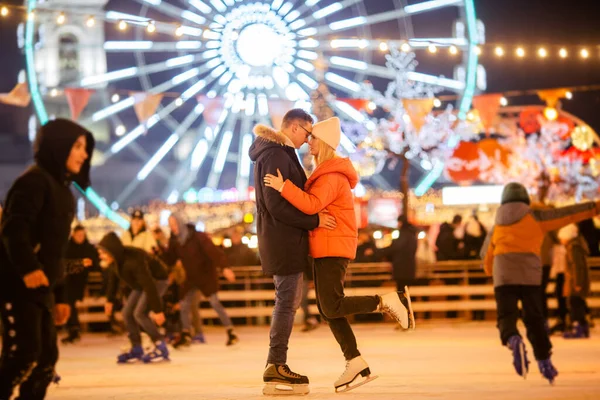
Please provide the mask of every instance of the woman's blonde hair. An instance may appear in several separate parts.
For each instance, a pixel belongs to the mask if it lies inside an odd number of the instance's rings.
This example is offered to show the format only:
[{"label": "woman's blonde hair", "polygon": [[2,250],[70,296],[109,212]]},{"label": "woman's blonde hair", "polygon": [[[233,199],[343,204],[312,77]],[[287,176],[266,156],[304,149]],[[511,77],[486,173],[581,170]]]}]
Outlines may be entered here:
[{"label": "woman's blonde hair", "polygon": [[314,156],[314,161],[315,167],[319,165],[324,162],[337,157],[336,151],[330,146],[322,140],[318,139],[318,138],[313,136],[313,140],[316,139],[318,140],[318,152],[317,156]]}]

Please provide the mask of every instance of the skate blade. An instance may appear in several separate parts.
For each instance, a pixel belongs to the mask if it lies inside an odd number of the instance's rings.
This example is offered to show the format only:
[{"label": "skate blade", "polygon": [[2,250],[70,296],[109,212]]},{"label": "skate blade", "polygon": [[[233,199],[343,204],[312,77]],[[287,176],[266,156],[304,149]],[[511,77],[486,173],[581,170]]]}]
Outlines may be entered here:
[{"label": "skate blade", "polygon": [[526,359],[525,360],[526,354],[526,350],[525,343],[521,341],[520,346],[520,350],[521,366],[523,379],[526,380],[527,378],[528,371],[528,367]]},{"label": "skate blade", "polygon": [[416,324],[410,295],[409,291],[408,286],[404,287],[408,305],[409,329],[411,330],[415,330],[416,328]]},{"label": "skate blade", "polygon": [[[357,378],[356,378],[352,381],[351,382],[335,388],[335,392],[337,393],[341,393],[350,391],[354,389],[372,381],[378,378],[377,374],[373,376],[369,374],[366,378],[358,382],[355,382]],[[360,376],[359,374],[357,377]]]},{"label": "skate blade", "polygon": [[265,385],[263,388],[263,395],[270,396],[280,396],[301,395],[305,395],[309,394],[310,390],[308,384],[291,384],[276,382],[265,383]]}]

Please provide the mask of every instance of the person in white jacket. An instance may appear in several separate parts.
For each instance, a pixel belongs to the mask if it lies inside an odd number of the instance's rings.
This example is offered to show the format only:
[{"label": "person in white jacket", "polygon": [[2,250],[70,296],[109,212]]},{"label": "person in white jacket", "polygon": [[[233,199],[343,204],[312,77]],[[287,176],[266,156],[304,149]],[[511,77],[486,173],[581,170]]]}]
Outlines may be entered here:
[{"label": "person in white jacket", "polygon": [[131,246],[142,249],[151,254],[153,254],[153,249],[157,247],[156,241],[151,231],[147,230],[143,212],[138,209],[133,212],[131,216],[131,222],[129,230],[125,231],[121,239],[124,246]]}]

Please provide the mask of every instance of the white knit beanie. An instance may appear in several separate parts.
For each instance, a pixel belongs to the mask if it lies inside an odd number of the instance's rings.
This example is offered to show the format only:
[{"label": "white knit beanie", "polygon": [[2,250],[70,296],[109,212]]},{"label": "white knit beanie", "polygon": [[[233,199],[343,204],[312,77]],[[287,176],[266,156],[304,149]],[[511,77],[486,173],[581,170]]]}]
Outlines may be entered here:
[{"label": "white knit beanie", "polygon": [[341,126],[339,118],[333,117],[319,122],[313,126],[312,133],[313,136],[321,140],[327,144],[335,150],[339,146],[341,135]]}]

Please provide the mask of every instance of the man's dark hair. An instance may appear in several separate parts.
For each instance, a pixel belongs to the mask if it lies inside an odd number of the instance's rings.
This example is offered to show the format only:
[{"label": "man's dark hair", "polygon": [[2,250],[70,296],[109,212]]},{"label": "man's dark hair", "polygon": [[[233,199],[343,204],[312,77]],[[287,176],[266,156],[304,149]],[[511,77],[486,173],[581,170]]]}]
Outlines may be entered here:
[{"label": "man's dark hair", "polygon": [[458,215],[456,215],[453,217],[452,224],[458,224],[462,223],[462,216]]},{"label": "man's dark hair", "polygon": [[282,128],[288,127],[291,124],[298,121],[307,122],[313,125],[314,121],[310,114],[302,109],[296,108],[290,110],[284,115],[282,123]]},{"label": "man's dark hair", "polygon": [[74,232],[85,230],[84,226],[80,224],[76,225],[73,229],[73,233]]}]

